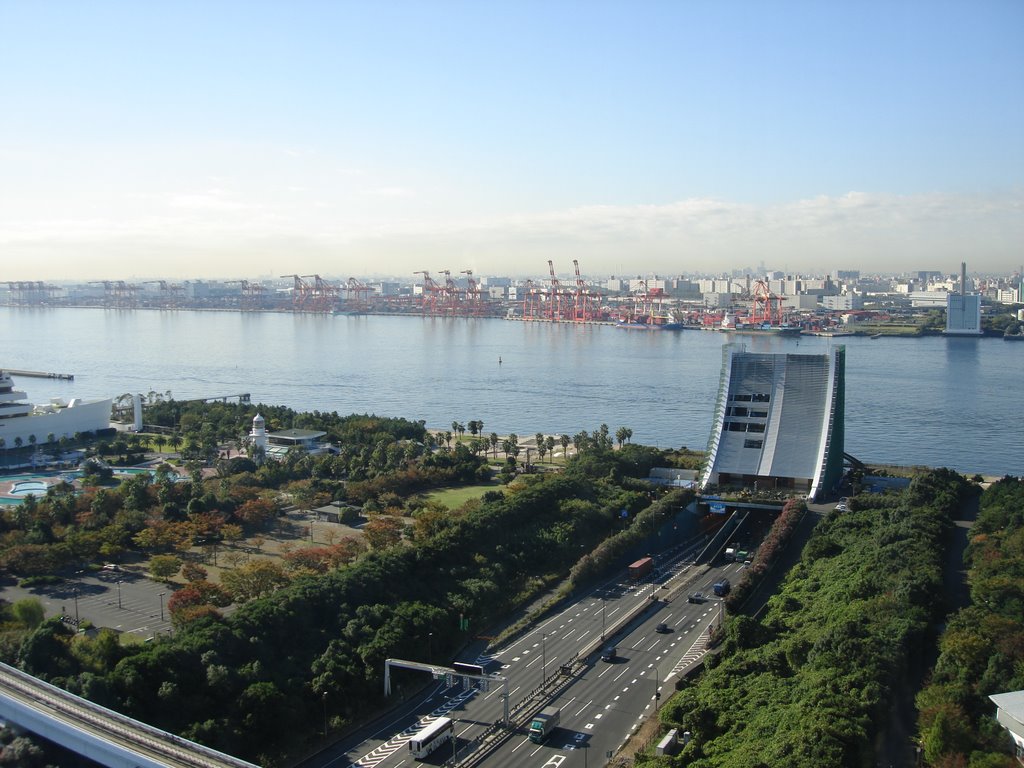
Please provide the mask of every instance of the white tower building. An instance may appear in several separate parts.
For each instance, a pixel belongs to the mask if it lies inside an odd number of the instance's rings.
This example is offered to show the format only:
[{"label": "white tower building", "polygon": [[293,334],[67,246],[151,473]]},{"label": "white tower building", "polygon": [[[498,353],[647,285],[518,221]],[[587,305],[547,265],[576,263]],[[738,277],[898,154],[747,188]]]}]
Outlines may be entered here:
[{"label": "white tower building", "polygon": [[255,452],[265,456],[267,445],[267,435],[265,425],[265,420],[258,412],[253,420],[252,429],[249,436]]}]

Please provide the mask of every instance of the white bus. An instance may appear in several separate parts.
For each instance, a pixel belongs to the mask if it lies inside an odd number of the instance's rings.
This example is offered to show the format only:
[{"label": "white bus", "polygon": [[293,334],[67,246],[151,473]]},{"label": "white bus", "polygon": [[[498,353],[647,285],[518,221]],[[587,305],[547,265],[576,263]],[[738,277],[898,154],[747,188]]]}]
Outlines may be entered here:
[{"label": "white bus", "polygon": [[450,718],[440,717],[427,725],[411,737],[408,743],[410,751],[415,759],[422,759],[453,738],[454,732],[454,723]]}]

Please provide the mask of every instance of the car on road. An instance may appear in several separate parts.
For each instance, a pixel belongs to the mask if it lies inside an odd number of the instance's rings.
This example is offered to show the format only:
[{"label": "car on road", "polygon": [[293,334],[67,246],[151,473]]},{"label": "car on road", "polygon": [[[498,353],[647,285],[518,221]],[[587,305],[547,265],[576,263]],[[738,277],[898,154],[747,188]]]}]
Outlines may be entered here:
[{"label": "car on road", "polygon": [[705,602],[705,598],[701,592],[697,592],[688,595],[688,603],[701,604]]},{"label": "car on road", "polygon": [[663,622],[657,625],[655,629],[656,632],[662,634],[668,633],[671,631],[667,624]]},{"label": "car on road", "polygon": [[119,565],[109,563],[102,566],[102,570],[109,571],[113,571],[118,572],[122,570]]},{"label": "car on road", "polygon": [[608,646],[602,651],[601,658],[603,661],[610,662],[615,661],[617,657],[617,648],[614,646]]},{"label": "car on road", "polygon": [[848,512],[848,506],[844,503],[839,503],[834,507],[834,511],[841,512]]}]

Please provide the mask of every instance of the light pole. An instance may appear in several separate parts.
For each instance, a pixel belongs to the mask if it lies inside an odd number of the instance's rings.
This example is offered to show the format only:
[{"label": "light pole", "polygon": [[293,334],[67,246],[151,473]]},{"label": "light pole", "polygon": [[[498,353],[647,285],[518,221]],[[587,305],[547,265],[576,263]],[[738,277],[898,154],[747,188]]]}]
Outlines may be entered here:
[{"label": "light pole", "polygon": [[606,602],[606,595],[602,593],[601,597],[602,613],[602,631],[601,636],[602,642],[605,638],[606,624],[606,614],[605,610]]},{"label": "light pole", "polygon": [[118,606],[120,610],[122,608],[121,593],[121,580],[117,580],[118,600]]},{"label": "light pole", "polygon": [[162,622],[164,619],[163,600],[165,593],[159,593],[160,607],[160,616]]},{"label": "light pole", "polygon": [[658,711],[660,698],[658,670],[656,666],[654,667],[655,685],[655,692],[654,696],[655,700],[656,712]]},{"label": "light pole", "polygon": [[432,642],[433,632],[428,632],[428,663],[432,660],[433,653],[432,652]]},{"label": "light pole", "polygon": [[325,739],[327,735],[327,729],[328,725],[326,704],[327,700],[327,693],[325,690],[322,695],[323,715],[323,734]]},{"label": "light pole", "polygon": [[542,685],[546,680],[546,633],[542,633]]},{"label": "light pole", "polygon": [[73,590],[74,588],[75,614],[75,624],[77,628],[79,621],[79,615],[78,596],[79,588],[77,584],[75,584]]}]

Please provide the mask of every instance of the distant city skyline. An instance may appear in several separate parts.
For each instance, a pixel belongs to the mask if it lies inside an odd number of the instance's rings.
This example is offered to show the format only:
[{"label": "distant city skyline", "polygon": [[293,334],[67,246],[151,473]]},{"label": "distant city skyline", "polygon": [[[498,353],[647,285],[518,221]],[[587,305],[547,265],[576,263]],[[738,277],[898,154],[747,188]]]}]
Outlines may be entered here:
[{"label": "distant city skyline", "polygon": [[1012,0],[889,3],[737,2],[423,2],[136,3],[113,0],[96,4],[0,3],[0,96],[6,108],[0,134],[0,280],[217,279],[293,273],[345,276],[408,275],[420,270],[518,276],[571,272],[574,258],[589,277],[718,273],[757,264],[789,273],[956,271],[963,260],[973,274],[1012,274],[1024,260],[1024,99],[1023,4]]}]

